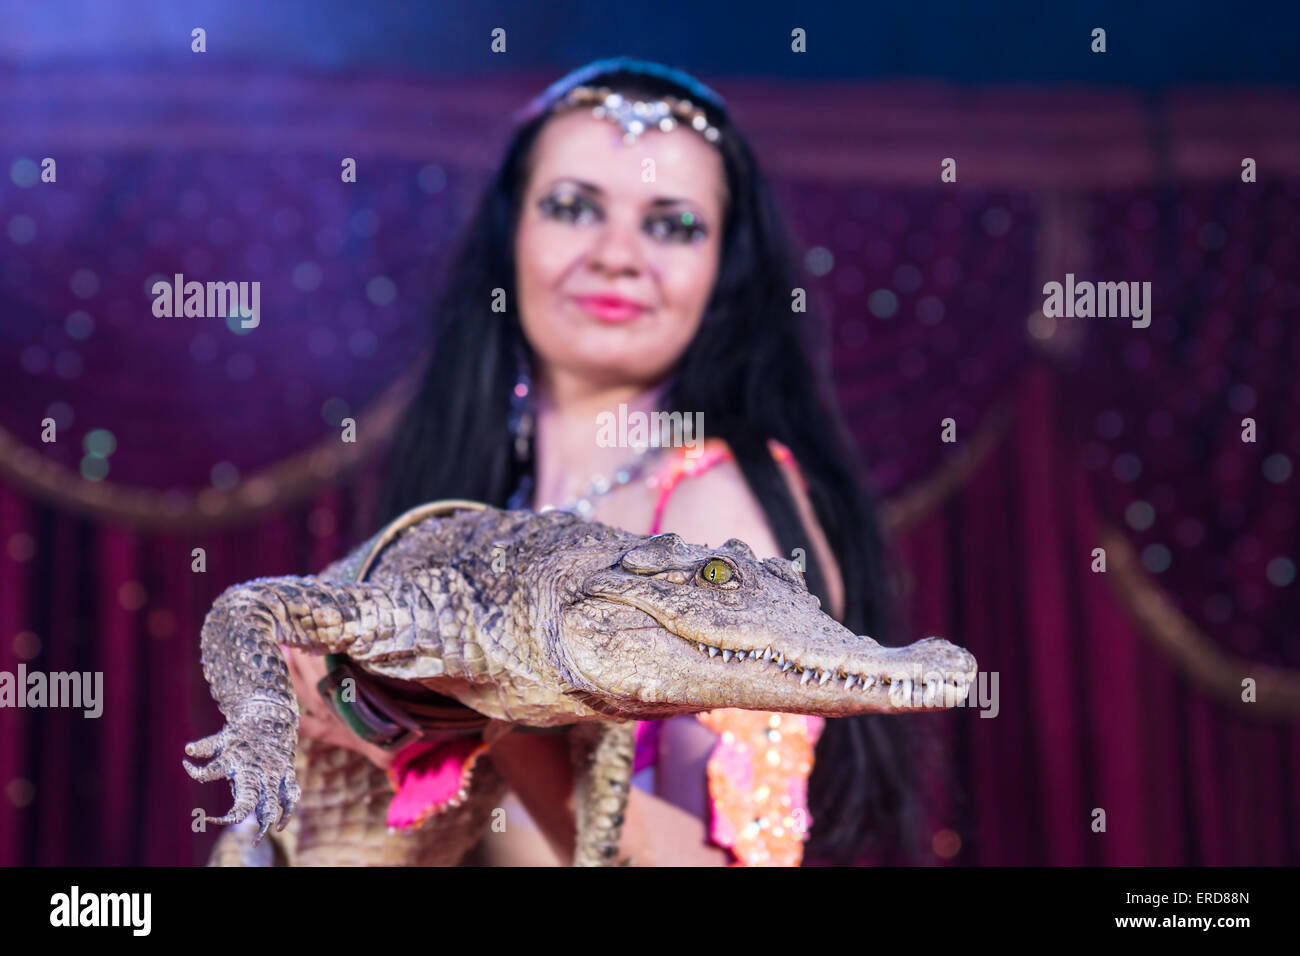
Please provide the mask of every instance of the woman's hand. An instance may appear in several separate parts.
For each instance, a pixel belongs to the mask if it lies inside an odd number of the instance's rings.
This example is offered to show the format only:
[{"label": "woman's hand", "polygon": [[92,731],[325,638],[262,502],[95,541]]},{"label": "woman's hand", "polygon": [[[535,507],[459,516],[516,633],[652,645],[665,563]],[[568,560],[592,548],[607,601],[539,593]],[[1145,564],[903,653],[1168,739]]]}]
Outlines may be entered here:
[{"label": "woman's hand", "polygon": [[393,755],[388,751],[362,740],[350,729],[321,696],[317,689],[318,682],[327,675],[323,657],[306,653],[290,647],[279,645],[288,665],[295,695],[299,703],[299,735],[360,753],[380,768],[387,769],[392,763]]},{"label": "woman's hand", "polygon": [[[576,822],[573,798],[573,774],[567,736],[508,733],[494,742],[491,749],[493,763],[538,826],[556,855],[567,864],[572,860],[575,846]],[[637,866],[722,866],[732,861],[727,851],[709,843],[704,822],[686,811],[637,787],[631,789],[620,846],[620,858],[630,857]],[[317,692],[317,683],[327,674],[323,657],[281,645],[300,707],[299,734],[360,753],[377,766],[386,769],[392,764],[392,753],[359,739]]]},{"label": "woman's hand", "polygon": [[[493,743],[491,754],[495,766],[533,819],[560,860],[569,863],[574,855],[576,824],[573,796],[573,773],[567,736],[509,733]],[[729,852],[709,843],[705,822],[688,812],[635,786],[631,788],[619,848],[619,858],[630,858],[635,866],[722,866],[732,862]]]}]

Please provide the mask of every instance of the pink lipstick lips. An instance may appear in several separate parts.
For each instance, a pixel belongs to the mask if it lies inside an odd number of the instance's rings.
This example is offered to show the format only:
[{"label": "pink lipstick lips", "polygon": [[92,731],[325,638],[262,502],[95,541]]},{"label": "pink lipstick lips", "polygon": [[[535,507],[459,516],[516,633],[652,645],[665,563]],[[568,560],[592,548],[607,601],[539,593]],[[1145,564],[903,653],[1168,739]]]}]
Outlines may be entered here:
[{"label": "pink lipstick lips", "polygon": [[646,311],[647,307],[636,302],[618,296],[604,295],[575,296],[575,302],[587,313],[604,322],[625,322],[636,318]]}]

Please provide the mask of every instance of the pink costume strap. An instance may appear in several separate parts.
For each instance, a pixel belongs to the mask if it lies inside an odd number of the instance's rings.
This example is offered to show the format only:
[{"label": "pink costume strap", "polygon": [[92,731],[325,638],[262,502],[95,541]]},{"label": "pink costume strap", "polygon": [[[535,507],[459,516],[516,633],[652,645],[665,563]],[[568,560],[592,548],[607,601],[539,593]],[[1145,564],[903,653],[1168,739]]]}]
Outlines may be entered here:
[{"label": "pink costume strap", "polygon": [[[662,527],[663,513],[672,494],[684,479],[701,475],[720,463],[733,460],[732,452],[724,440],[714,437],[705,440],[703,450],[694,457],[689,456],[686,449],[672,456],[650,481],[651,485],[660,489],[649,534],[658,534]],[[769,439],[768,445],[773,458],[779,462],[789,464],[794,470],[802,487],[806,489],[807,485],[788,447],[774,439]]]},{"label": "pink costume strap", "polygon": [[[720,709],[696,715],[697,719],[719,736],[707,763],[711,842],[729,849],[735,858],[732,865],[798,866],[802,862],[803,844],[812,823],[807,805],[806,783],[812,767],[814,747],[825,725],[823,718],[735,709]],[[650,481],[660,489],[650,533],[659,534],[667,501],[683,479],[700,475],[734,456],[721,438],[706,439],[702,453],[693,458],[676,453]],[[635,770],[658,763],[660,722],[640,722],[637,728]],[[769,449],[776,460],[792,468],[804,490],[808,486],[787,446],[769,439]]]}]

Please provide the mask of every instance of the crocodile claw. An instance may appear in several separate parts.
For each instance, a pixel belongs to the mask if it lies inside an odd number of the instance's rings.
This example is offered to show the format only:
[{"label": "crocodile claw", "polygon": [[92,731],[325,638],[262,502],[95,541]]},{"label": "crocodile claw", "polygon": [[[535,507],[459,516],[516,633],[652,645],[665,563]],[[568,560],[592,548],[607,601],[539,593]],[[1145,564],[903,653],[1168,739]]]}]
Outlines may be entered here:
[{"label": "crocodile claw", "polygon": [[255,813],[259,829],[253,845],[259,844],[274,823],[278,832],[286,826],[296,808],[300,795],[294,769],[295,721],[288,722],[264,715],[259,716],[245,715],[234,719],[218,733],[186,745],[187,756],[212,759],[201,766],[183,760],[184,768],[193,779],[204,783],[224,778],[230,780],[234,806],[222,817],[204,816],[207,823],[234,824]]}]

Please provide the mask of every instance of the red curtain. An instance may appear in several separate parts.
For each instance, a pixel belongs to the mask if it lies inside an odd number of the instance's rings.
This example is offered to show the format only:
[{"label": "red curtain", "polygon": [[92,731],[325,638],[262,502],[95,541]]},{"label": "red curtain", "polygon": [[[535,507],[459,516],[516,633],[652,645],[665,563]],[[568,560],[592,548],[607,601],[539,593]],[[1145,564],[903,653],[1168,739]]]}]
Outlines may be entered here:
[{"label": "red curtain", "polygon": [[[921,717],[942,732],[955,785],[933,792],[935,848],[952,864],[1297,864],[1300,755],[1294,466],[1300,455],[1297,312],[1297,143],[1279,134],[1298,105],[1275,95],[1170,96],[1155,115],[1123,93],[954,95],[929,88],[725,88],[804,244],[808,290],[830,315],[834,385],[881,494],[908,579],[912,635],[940,634],[970,648],[998,681],[996,718],[972,709]],[[123,73],[111,85],[88,73],[22,81],[8,135],[21,152],[0,216],[21,239],[0,263],[0,668],[104,673],[102,717],[61,709],[0,708],[0,864],[190,864],[202,862],[215,834],[191,831],[193,809],[227,810],[223,788],[193,784],[180,767],[184,744],[221,727],[199,667],[198,634],[204,612],[224,587],[250,577],[316,571],[370,531],[375,462],[426,331],[428,296],[446,248],[500,145],[501,121],[539,82],[477,89],[470,109],[459,91],[412,82],[220,75],[199,79]],[[206,320],[149,321],[145,280],[176,273],[265,276],[266,335],[245,335]],[[1152,325],[1042,316],[1042,284],[1072,273],[1091,280],[1152,280]],[[356,132],[368,175],[338,192],[338,124]],[[60,150],[60,192],[26,181],[47,148]],[[343,416],[358,417],[359,446],[340,447],[336,430]],[[1241,704],[1241,678],[1259,676],[1259,706]],[[938,183],[939,159],[958,157],[958,183]],[[1259,161],[1260,182],[1240,181],[1241,156]],[[40,442],[45,417],[59,423],[59,444]],[[939,441],[943,419],[954,420],[958,442]],[[1258,441],[1241,442],[1244,417],[1256,421]],[[74,121],[94,106],[93,138]],[[1095,548],[1107,549],[1107,571],[1093,571]]]}]

